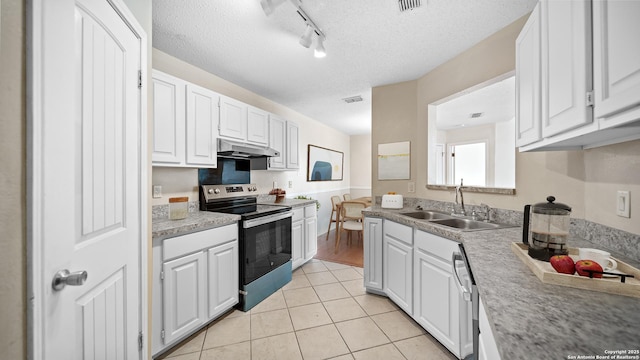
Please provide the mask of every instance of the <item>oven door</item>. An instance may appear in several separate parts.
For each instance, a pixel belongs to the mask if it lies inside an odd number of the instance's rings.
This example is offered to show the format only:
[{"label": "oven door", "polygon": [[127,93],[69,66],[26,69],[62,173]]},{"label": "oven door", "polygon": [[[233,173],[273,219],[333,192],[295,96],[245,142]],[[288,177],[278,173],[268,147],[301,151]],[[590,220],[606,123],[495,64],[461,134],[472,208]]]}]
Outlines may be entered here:
[{"label": "oven door", "polygon": [[264,216],[249,220],[244,220],[242,226],[240,233],[240,279],[242,285],[246,285],[291,260],[291,237],[292,211],[285,212]]}]

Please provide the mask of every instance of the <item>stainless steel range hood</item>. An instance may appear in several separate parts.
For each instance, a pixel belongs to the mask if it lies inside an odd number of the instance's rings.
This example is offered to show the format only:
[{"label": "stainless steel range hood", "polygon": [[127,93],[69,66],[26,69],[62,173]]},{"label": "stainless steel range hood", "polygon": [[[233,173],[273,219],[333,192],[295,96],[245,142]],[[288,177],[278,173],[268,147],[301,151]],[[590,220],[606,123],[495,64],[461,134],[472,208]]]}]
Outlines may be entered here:
[{"label": "stainless steel range hood", "polygon": [[217,145],[217,152],[219,157],[223,157],[239,159],[249,159],[271,157],[280,155],[280,152],[272,148],[265,146],[260,146],[222,139],[218,139]]}]

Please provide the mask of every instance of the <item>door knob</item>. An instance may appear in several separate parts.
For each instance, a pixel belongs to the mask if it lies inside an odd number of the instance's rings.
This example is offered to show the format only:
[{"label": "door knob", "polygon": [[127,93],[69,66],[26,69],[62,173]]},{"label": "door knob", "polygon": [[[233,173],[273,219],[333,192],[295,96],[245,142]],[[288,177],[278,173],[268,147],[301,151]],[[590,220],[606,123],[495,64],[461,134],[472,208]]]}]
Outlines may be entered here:
[{"label": "door knob", "polygon": [[63,289],[66,285],[75,286],[79,286],[83,285],[86,280],[88,276],[87,271],[78,271],[72,273],[65,269],[66,270],[61,270],[56,273],[52,281],[52,287],[55,291],[59,291]]}]

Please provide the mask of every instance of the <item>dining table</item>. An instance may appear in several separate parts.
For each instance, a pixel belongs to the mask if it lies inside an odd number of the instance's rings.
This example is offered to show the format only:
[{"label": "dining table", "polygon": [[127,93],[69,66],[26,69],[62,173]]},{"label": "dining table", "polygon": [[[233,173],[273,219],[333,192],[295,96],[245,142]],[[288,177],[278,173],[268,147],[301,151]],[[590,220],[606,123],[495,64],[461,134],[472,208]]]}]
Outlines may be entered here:
[{"label": "dining table", "polygon": [[[336,205],[336,230],[337,234],[336,235],[335,248],[334,252],[337,253],[338,247],[340,241],[341,233],[341,223],[342,223],[340,219],[342,211],[342,201]],[[366,208],[372,206],[372,197],[361,197],[348,200],[344,200],[351,202],[360,202],[364,204]]]}]

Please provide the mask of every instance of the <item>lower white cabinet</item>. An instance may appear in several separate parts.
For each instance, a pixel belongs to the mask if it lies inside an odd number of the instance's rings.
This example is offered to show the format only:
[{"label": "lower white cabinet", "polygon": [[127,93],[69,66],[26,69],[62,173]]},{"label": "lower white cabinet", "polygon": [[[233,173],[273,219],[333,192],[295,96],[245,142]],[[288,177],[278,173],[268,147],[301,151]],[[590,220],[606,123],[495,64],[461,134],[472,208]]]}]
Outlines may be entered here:
[{"label": "lower white cabinet", "polygon": [[152,354],[156,355],[190,335],[209,322],[233,307],[239,301],[239,273],[238,232],[237,223],[159,241],[154,240],[153,253],[152,337]]},{"label": "lower white cabinet", "polygon": [[479,347],[477,359],[480,360],[500,360],[501,358],[488,320],[482,299],[480,299],[479,310],[479,326],[480,330],[479,339]]},{"label": "lower white cabinet", "polygon": [[316,204],[306,206],[293,209],[292,228],[292,268],[295,269],[314,257],[317,253],[317,213]]},{"label": "lower white cabinet", "polygon": [[364,253],[364,286],[369,292],[380,293],[383,291],[383,261],[382,257],[383,249],[383,235],[382,231],[383,223],[383,219],[367,217],[364,220],[364,239],[363,243]]},{"label": "lower white cabinet", "polygon": [[408,226],[385,220],[383,230],[384,235],[383,240],[383,276],[384,292],[402,309],[412,316],[413,308],[413,229]]}]

